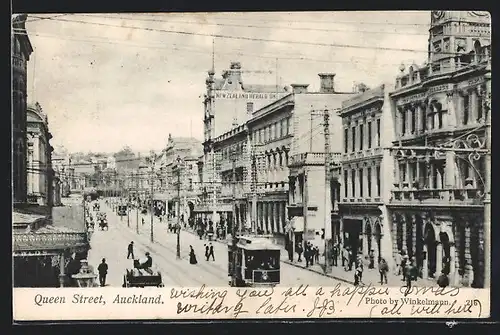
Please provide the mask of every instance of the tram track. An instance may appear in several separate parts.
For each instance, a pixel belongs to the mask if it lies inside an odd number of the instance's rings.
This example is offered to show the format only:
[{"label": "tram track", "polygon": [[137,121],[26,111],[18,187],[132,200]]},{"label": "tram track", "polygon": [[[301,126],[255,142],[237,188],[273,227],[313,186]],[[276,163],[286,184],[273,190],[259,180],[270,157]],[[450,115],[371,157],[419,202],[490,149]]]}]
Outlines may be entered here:
[{"label": "tram track", "polygon": [[[208,284],[200,280],[198,276],[193,276],[189,270],[183,268],[182,264],[176,264],[172,259],[165,256],[161,249],[162,248],[170,253],[175,257],[175,251],[171,248],[160,242],[154,242],[152,245],[145,241],[146,237],[143,235],[138,235],[133,232],[127,227],[120,227],[120,223],[115,220],[113,220],[116,225],[114,230],[123,237],[130,239],[136,239],[144,247],[140,249],[148,249],[154,253],[155,257],[158,257],[171,267],[173,269],[164,269],[160,266],[161,272],[167,275],[167,277],[180,286],[185,286],[186,278],[187,277],[193,282],[199,285]],[[218,280],[223,280],[220,274],[208,269],[206,266],[200,266],[200,268],[214,277]],[[181,258],[180,262],[186,260],[185,258]],[[113,216],[116,220],[116,217],[113,212]]]}]

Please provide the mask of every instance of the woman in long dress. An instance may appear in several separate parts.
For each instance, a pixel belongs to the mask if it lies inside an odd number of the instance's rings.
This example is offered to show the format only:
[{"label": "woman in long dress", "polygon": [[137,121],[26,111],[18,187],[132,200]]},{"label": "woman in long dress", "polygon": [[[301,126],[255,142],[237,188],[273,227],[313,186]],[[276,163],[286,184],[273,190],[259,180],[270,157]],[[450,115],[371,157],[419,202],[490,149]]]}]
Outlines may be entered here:
[{"label": "woman in long dress", "polygon": [[190,264],[197,264],[197,261],[195,253],[193,248],[190,244],[190,248],[189,259]]}]

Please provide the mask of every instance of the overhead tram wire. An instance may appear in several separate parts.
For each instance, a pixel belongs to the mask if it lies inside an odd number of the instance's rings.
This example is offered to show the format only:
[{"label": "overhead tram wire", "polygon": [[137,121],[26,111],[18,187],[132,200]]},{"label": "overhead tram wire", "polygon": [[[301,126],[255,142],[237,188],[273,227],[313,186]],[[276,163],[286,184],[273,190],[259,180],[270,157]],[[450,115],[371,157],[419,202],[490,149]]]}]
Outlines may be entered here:
[{"label": "overhead tram wire", "polygon": [[[385,25],[408,26],[420,26],[427,27],[430,25],[425,23],[405,22],[400,23],[398,22],[392,22],[388,21],[384,22],[364,21],[349,21],[334,19],[330,20],[302,20],[298,19],[280,20],[282,22],[288,22],[292,23],[296,22],[307,23],[316,23],[339,24],[354,24],[377,25]],[[225,18],[217,17],[217,19],[223,19],[233,21],[261,22],[262,20],[257,19],[241,18],[237,18],[233,16],[230,18]],[[141,16],[145,15],[154,16],[158,16],[157,13],[135,13],[132,15],[137,15]]]},{"label": "overhead tram wire", "polygon": [[261,29],[278,29],[300,31],[336,32],[349,33],[376,34],[385,34],[408,35],[414,35],[427,36],[428,32],[423,33],[413,32],[383,31],[366,30],[344,29],[315,28],[305,27],[299,27],[263,25],[227,24],[229,23],[214,23],[191,21],[170,20],[149,18],[142,18],[130,17],[128,18],[120,16],[110,16],[95,14],[73,14],[77,16],[96,17],[110,19],[134,21],[153,22],[172,24],[186,24],[215,26],[230,27],[252,28]]},{"label": "overhead tram wire", "polygon": [[[49,20],[93,25],[126,29],[131,29],[155,32],[184,35],[195,36],[203,36],[215,38],[226,39],[242,40],[260,42],[268,42],[288,44],[306,45],[339,48],[366,49],[373,50],[396,51],[404,52],[423,53],[427,54],[435,52],[429,50],[404,48],[382,47],[344,44],[333,44],[316,42],[302,41],[284,40],[270,39],[242,36],[235,36],[219,34],[213,34],[194,32],[179,31],[153,28],[132,26],[124,25],[108,24],[100,22],[94,22],[79,20],[73,20],[54,18],[46,18]],[[456,55],[461,53],[455,52],[447,52],[442,51],[434,53]]]},{"label": "overhead tram wire", "polygon": [[[70,36],[48,34],[34,33],[28,33],[30,34],[23,33],[24,35],[31,36],[35,36],[45,38],[51,38],[77,42],[81,43],[96,44],[100,43],[105,44],[112,44],[148,49],[175,50],[179,52],[197,53],[206,55],[208,51],[183,49],[174,46],[168,47],[156,45],[125,43],[119,43],[127,41],[123,40],[118,40],[108,39],[96,40],[68,37]],[[322,59],[318,59],[302,56],[284,56],[280,55],[279,60],[286,60],[307,61],[323,63],[338,64],[373,64],[375,60],[368,58],[358,58],[347,61]],[[268,56],[261,54],[255,54],[239,52],[217,52],[220,54],[231,56],[235,55],[244,57],[268,59],[276,60],[276,56]],[[380,66],[397,66],[401,64],[401,62],[395,63],[376,63]],[[88,38],[99,38],[93,36]]]}]

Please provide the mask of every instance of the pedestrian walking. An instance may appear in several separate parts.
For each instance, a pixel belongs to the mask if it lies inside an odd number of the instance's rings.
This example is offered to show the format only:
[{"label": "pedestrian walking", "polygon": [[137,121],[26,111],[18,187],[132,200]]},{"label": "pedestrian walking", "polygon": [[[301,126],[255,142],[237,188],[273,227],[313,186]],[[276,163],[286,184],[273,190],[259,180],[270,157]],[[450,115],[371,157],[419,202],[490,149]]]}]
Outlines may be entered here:
[{"label": "pedestrian walking", "polygon": [[204,247],[205,245],[205,255],[206,261],[209,261],[209,254],[210,254],[209,250],[209,246],[205,244]]},{"label": "pedestrian walking", "polygon": [[380,282],[381,285],[383,285],[385,279],[385,284],[388,284],[387,275],[387,273],[389,270],[388,264],[384,258],[381,258],[379,264]]},{"label": "pedestrian walking", "polygon": [[406,255],[402,255],[401,266],[401,273],[403,277],[402,276],[402,281],[406,281],[407,273],[407,268],[409,267],[408,260],[408,256]]},{"label": "pedestrian walking", "polygon": [[401,274],[401,263],[402,259],[401,252],[398,251],[395,256],[394,258],[395,264],[395,268],[394,272],[396,276],[402,275]]},{"label": "pedestrian walking", "polygon": [[290,240],[287,245],[287,247],[288,257],[290,262],[293,262],[293,244]]},{"label": "pedestrian walking", "polygon": [[345,271],[348,271],[350,261],[349,258],[349,251],[347,247],[344,247],[342,251],[342,266],[343,266]]},{"label": "pedestrian walking", "polygon": [[317,264],[319,263],[319,248],[320,247],[316,246],[314,248],[314,257]]},{"label": "pedestrian walking", "polygon": [[308,241],[305,246],[304,255],[304,256],[306,260],[306,267],[308,267],[310,265],[311,261],[310,253],[311,253],[310,247],[310,243]]},{"label": "pedestrian walking", "polygon": [[371,249],[369,253],[369,267],[367,268],[371,269],[374,269],[375,259],[375,253],[373,249]]},{"label": "pedestrian walking", "polygon": [[190,244],[190,248],[189,259],[190,264],[197,264],[197,261],[195,253],[193,248]]},{"label": "pedestrian walking", "polygon": [[215,261],[214,253],[214,249],[212,243],[210,243],[209,248],[209,255],[208,259],[209,259],[211,255],[213,261]]},{"label": "pedestrian walking", "polygon": [[356,270],[358,273],[359,283],[363,283],[362,280],[363,273],[364,269],[364,266],[363,261],[361,257],[358,257],[356,264]]},{"label": "pedestrian walking", "polygon": [[333,262],[333,266],[338,266],[338,260],[339,248],[338,244],[335,244],[332,251],[333,255],[332,254]]},{"label": "pedestrian walking", "polygon": [[106,285],[106,278],[108,270],[108,264],[106,264],[106,260],[107,259],[103,258],[101,263],[98,267],[99,278],[100,286],[103,287]]},{"label": "pedestrian walking", "polygon": [[134,243],[132,240],[128,246],[127,260],[131,256],[132,259],[135,259],[134,254]]},{"label": "pedestrian walking", "polygon": [[298,262],[302,262],[302,261],[301,257],[303,252],[303,248],[301,243],[298,243],[297,245],[297,249],[296,249],[298,256]]}]

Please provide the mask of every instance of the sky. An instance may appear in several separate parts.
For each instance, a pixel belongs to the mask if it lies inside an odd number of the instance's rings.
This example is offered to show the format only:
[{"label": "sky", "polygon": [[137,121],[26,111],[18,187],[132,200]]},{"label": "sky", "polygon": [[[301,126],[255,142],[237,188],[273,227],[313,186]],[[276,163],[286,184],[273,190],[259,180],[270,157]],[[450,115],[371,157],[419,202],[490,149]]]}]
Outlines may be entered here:
[{"label": "sky", "polygon": [[394,83],[401,63],[408,66],[415,62],[418,66],[426,60],[430,11],[412,12],[348,12],[240,13],[38,14],[28,15],[27,31],[34,49],[28,65],[28,102],[38,101],[48,116],[53,146],[62,146],[71,152],[115,152],[128,145],[135,151],[161,150],[166,145],[168,136],[191,136],[203,140],[203,107],[201,98],[205,92],[205,80],[213,60],[217,77],[234,61],[241,62],[243,71],[271,71],[271,73],[243,72],[243,81],[248,84],[278,84],[282,86],[298,83],[310,84],[309,91],[319,90],[319,72],[336,72],[335,85],[338,90],[351,92],[354,82],[362,82],[372,87],[385,83]]}]

